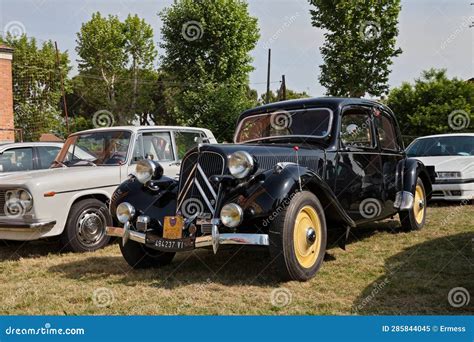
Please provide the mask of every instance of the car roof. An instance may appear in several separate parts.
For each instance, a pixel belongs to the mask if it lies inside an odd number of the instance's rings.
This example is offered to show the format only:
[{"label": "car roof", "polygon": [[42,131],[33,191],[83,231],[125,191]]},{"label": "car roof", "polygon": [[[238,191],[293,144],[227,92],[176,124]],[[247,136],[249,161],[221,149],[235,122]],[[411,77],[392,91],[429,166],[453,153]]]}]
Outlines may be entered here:
[{"label": "car roof", "polygon": [[24,147],[45,146],[49,146],[62,147],[64,143],[60,142],[20,142],[18,143],[4,143],[0,144],[0,150],[4,150],[7,148],[18,148]]},{"label": "car roof", "polygon": [[131,126],[117,126],[97,128],[82,131],[73,133],[72,135],[87,133],[106,131],[113,131],[124,130],[132,132],[137,132],[143,130],[197,130],[206,132],[207,135],[213,136],[211,131],[207,129],[203,128],[196,127],[180,126],[135,126],[129,125]]},{"label": "car roof", "polygon": [[474,133],[449,133],[445,134],[440,134],[425,136],[417,138],[414,140],[419,140],[429,138],[448,137],[456,137],[467,136],[474,137]]},{"label": "car roof", "polygon": [[239,117],[239,121],[246,117],[257,114],[273,112],[282,109],[293,109],[317,107],[326,107],[333,110],[336,110],[341,107],[347,105],[376,105],[384,108],[391,114],[393,114],[389,108],[379,102],[371,100],[359,98],[335,97],[319,97],[315,98],[310,98],[291,100],[276,102],[253,108],[243,112]]}]

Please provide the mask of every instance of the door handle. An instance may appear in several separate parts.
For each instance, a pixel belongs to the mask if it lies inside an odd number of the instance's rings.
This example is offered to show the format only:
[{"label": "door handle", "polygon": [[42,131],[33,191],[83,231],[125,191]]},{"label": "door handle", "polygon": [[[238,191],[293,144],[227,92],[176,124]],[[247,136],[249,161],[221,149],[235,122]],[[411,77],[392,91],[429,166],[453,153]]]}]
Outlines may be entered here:
[{"label": "door handle", "polygon": [[181,161],[176,161],[178,162],[173,162],[168,165],[170,166],[180,166],[181,165]]}]

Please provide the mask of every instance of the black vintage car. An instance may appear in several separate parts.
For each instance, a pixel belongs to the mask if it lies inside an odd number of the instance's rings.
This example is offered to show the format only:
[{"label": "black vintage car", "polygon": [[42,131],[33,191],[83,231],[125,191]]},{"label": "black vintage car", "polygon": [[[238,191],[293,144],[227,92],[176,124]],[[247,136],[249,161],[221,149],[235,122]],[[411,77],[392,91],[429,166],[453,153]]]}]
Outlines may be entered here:
[{"label": "black vintage car", "polygon": [[135,173],[116,190],[110,205],[111,212],[120,227],[107,227],[108,235],[122,237],[121,250],[126,261],[135,268],[154,267],[170,263],[175,253],[203,247],[212,247],[215,253],[222,244],[258,245],[267,247],[285,279],[306,280],[314,276],[322,264],[326,248],[328,228],[341,227],[346,239],[350,230],[362,223],[380,220],[399,214],[402,227],[407,230],[420,229],[425,224],[426,205],[431,193],[434,170],[427,169],[419,160],[406,158],[400,132],[394,113],[384,105],[368,100],[344,98],[315,98],[274,103],[243,112],[238,121],[233,144],[202,144],[186,153],[182,161],[179,181],[164,177],[162,168],[150,160],[141,160]]}]

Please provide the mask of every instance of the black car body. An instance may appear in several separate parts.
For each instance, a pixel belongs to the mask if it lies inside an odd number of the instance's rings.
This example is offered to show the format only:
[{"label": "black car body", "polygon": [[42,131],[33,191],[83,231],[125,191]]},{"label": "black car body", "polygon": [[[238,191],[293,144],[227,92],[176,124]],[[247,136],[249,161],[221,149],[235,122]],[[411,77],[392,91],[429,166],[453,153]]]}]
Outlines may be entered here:
[{"label": "black car body", "polygon": [[315,98],[274,103],[249,110],[240,115],[233,144],[202,144],[187,152],[182,161],[179,182],[162,176],[162,170],[150,161],[142,161],[142,173],[132,176],[118,188],[110,205],[111,212],[125,227],[108,227],[108,234],[124,238],[121,251],[131,266],[142,267],[161,265],[170,262],[176,252],[211,246],[216,253],[220,244],[242,244],[267,246],[279,265],[284,277],[299,280],[307,280],[315,274],[321,265],[326,247],[327,230],[337,226],[346,228],[346,239],[349,230],[362,223],[380,220],[399,214],[403,228],[418,229],[424,225],[427,201],[431,194],[434,171],[426,168],[421,162],[406,157],[400,132],[395,116],[389,108],[376,102],[361,99],[341,98]]}]

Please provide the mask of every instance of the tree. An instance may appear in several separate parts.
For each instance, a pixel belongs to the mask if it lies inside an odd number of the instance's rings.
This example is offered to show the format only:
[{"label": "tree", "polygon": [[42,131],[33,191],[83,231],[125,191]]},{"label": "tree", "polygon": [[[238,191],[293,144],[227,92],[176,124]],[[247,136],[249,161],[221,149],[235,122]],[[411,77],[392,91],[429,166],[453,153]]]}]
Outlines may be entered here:
[{"label": "tree", "polygon": [[[301,99],[310,97],[311,96],[304,91],[302,92],[298,92],[290,89],[286,89],[286,100]],[[275,91],[270,91],[270,103],[275,102],[283,101],[281,90],[281,89],[274,92]],[[260,106],[266,103],[266,93],[262,93],[260,97],[259,102]]]},{"label": "tree", "polygon": [[123,25],[117,17],[111,15],[107,18],[102,17],[100,13],[98,12],[93,14],[91,20],[83,24],[77,36],[77,45],[76,50],[80,58],[79,63],[79,71],[91,77],[98,77],[105,83],[108,105],[113,114],[117,110],[116,93],[116,86],[120,74],[124,69],[128,59],[125,49],[124,49],[126,38]]},{"label": "tree", "polygon": [[254,49],[259,38],[257,19],[250,16],[247,3],[237,0],[203,0],[199,1],[179,0],[159,14],[163,22],[161,47],[166,51],[162,58],[164,71],[171,76],[175,82],[177,92],[175,113],[180,124],[201,124],[214,130],[219,139],[231,139],[234,124],[239,113],[253,104],[248,85],[248,73],[252,71],[250,51]]},{"label": "tree", "polygon": [[443,133],[464,132],[472,131],[472,125],[474,121],[474,84],[457,78],[449,79],[446,74],[446,70],[431,69],[423,72],[421,77],[415,80],[414,85],[406,82],[399,87],[391,90],[387,99],[387,104],[397,116],[400,123],[403,134],[409,136],[416,137],[431,134]]},{"label": "tree", "polygon": [[0,42],[14,48],[13,67],[13,94],[15,127],[21,129],[24,141],[33,141],[38,139],[42,133],[62,133],[61,128],[64,124],[60,102],[62,94],[60,79],[60,73],[65,80],[65,88],[67,93],[70,89],[67,77],[70,68],[68,54],[64,52],[59,52],[59,68],[57,63],[55,46],[52,41],[47,41],[38,46],[37,40],[23,35],[17,38],[7,33],[6,37],[0,38]]},{"label": "tree", "polygon": [[93,108],[97,110],[109,110],[114,116],[114,121],[119,124],[126,124],[132,122],[137,116],[146,118],[153,109],[152,88],[157,79],[158,74],[154,69],[153,63],[156,57],[157,53],[153,40],[153,31],[150,25],[136,15],[129,15],[123,23],[115,16],[103,17],[97,11],[90,21],[82,25],[77,41],[77,51],[80,57],[79,64],[80,73],[76,76],[75,91],[79,104],[78,108]]},{"label": "tree", "polygon": [[321,72],[319,79],[321,84],[326,87],[328,95],[359,97],[369,94],[373,96],[379,96],[388,90],[388,79],[393,58],[399,55],[403,51],[394,47],[396,44],[398,17],[401,8],[399,0],[371,0],[359,1],[337,0],[308,0],[316,8],[310,11],[313,26],[325,30],[325,42],[320,50],[325,64],[320,66]]}]

